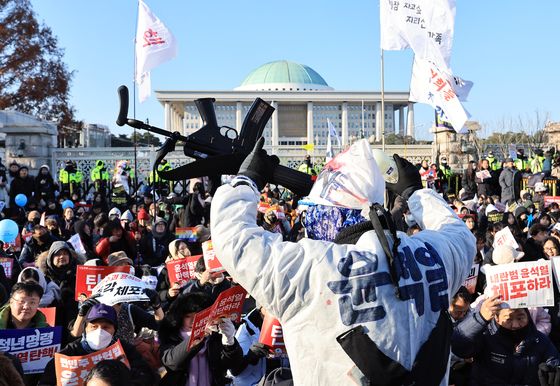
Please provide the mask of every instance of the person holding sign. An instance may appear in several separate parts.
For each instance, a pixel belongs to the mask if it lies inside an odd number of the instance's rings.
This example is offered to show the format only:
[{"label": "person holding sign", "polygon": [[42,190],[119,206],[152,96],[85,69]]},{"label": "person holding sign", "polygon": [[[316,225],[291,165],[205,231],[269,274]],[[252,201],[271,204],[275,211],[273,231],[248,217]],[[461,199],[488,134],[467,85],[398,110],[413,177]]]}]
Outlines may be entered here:
[{"label": "person holding sign", "polygon": [[45,315],[38,310],[40,300],[43,294],[43,288],[38,284],[31,282],[25,283],[16,283],[12,288],[9,303],[0,308],[0,329],[17,329],[34,328],[51,327],[47,324]]},{"label": "person holding sign", "polygon": [[[86,325],[82,338],[70,343],[59,353],[68,356],[82,356],[97,352],[102,350],[116,342],[117,340],[114,336],[118,325],[116,312],[112,307],[102,304],[96,304],[89,311],[86,318]],[[155,376],[152,371],[133,345],[121,340],[121,345],[130,364],[132,377],[131,382],[136,385],[144,385],[149,386],[157,384]],[[47,364],[44,374],[38,384],[39,386],[55,386],[57,383],[57,375],[55,369],[54,359]]]},{"label": "person holding sign", "polygon": [[560,355],[547,336],[538,331],[535,327],[527,309],[523,308],[514,309],[508,308],[500,308],[500,294],[487,299],[483,302],[479,312],[473,312],[455,328],[452,338],[452,345],[453,353],[462,358],[474,358],[473,367],[471,374],[471,384],[482,385],[539,385],[539,365],[544,364],[554,369],[560,365]]},{"label": "person holding sign", "polygon": [[[169,305],[181,292],[182,283],[180,282],[170,283],[167,266],[164,266],[158,276],[158,283],[156,289],[160,297],[161,302],[164,308],[167,309]],[[191,252],[185,240],[183,239],[176,239],[171,242],[168,247],[169,251],[169,255],[165,261],[166,264],[172,261],[181,260],[191,256]]]},{"label": "person holding sign", "polygon": [[204,257],[200,257],[197,262],[195,268],[195,277],[189,280],[183,288],[182,293],[186,294],[196,292],[203,292],[207,294],[215,301],[219,294],[232,286],[230,281],[225,279],[223,272],[213,272],[208,268],[206,267]]},{"label": "person holding sign", "polygon": [[159,386],[176,385],[211,385],[218,386],[227,385],[226,370],[239,365],[243,359],[243,353],[235,337],[235,328],[230,319],[223,318],[217,327],[217,331],[212,331],[201,341],[188,350],[195,314],[211,306],[213,301],[206,293],[196,293],[181,294],[172,304],[160,328],[160,352],[161,360],[167,371]]},{"label": "person holding sign", "polygon": [[[439,195],[431,189],[423,189],[418,171],[411,163],[395,154],[390,161],[397,169],[397,183],[385,183],[367,140],[358,141],[327,164],[315,183],[308,198],[314,200],[306,218],[306,230],[320,236],[320,240],[303,239],[296,243],[282,241],[282,236],[265,231],[256,224],[257,206],[261,189],[272,179],[279,161],[262,149],[264,141],[262,137],[241,165],[238,176],[228,185],[222,185],[215,194],[211,210],[212,238],[216,253],[227,272],[281,322],[295,385],[345,385],[366,382],[390,385],[419,382],[430,385],[447,385],[447,367],[452,326],[447,313],[450,299],[467,277],[476,253],[475,237]],[[411,237],[395,230],[389,215],[383,209],[385,188],[406,200],[413,218],[423,230]]]}]

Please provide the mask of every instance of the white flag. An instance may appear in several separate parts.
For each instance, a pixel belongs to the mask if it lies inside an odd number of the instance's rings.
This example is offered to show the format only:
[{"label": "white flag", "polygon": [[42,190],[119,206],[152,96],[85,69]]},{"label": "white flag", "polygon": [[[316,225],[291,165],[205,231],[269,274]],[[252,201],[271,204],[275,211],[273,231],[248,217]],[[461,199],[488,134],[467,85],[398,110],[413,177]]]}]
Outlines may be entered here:
[{"label": "white flag", "polygon": [[326,153],[325,160],[327,164],[333,157],[334,159],[334,153],[333,153],[331,136],[331,132],[330,129],[328,132],[327,143]]},{"label": "white flag", "polygon": [[327,120],[327,121],[329,133],[332,137],[336,138],[337,144],[338,147],[341,148],[341,141],[337,131],[332,123],[328,117]]},{"label": "white flag", "polygon": [[411,47],[417,57],[433,61],[441,68],[445,70],[449,67],[454,29],[455,7],[455,0],[409,0],[405,1],[393,0],[380,0],[380,6],[381,48],[385,50],[403,50]]},{"label": "white flag", "polygon": [[150,72],[146,72],[142,74],[141,74],[137,82],[139,87],[138,90],[139,92],[138,96],[140,103],[141,103],[148,99],[151,94],[151,79]]},{"label": "white flag", "polygon": [[414,68],[415,70],[415,77],[413,74],[414,90],[412,82],[409,100],[429,104],[435,108],[443,110],[443,119],[451,123],[455,130],[460,133],[466,132],[464,125],[470,115],[463,107],[456,92],[452,86],[455,82],[455,78],[447,73],[439,69],[435,64],[428,61],[415,58]]},{"label": "white flag", "polygon": [[156,17],[142,0],[139,1],[138,26],[136,36],[136,80],[140,84],[140,78],[159,65],[175,57],[177,52],[177,46],[175,38],[165,25]]}]

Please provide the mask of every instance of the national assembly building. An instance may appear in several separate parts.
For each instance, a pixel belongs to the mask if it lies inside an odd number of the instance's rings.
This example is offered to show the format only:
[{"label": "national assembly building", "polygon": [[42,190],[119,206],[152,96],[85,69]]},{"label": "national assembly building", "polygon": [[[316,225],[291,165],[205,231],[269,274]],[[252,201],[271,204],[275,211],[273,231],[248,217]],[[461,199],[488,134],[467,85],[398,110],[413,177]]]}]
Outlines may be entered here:
[{"label": "national assembly building", "polygon": [[[324,156],[326,148],[328,132],[328,120],[338,132],[343,148],[360,138],[366,138],[372,142],[381,142],[382,134],[381,116],[382,110],[380,92],[357,91],[337,91],[330,87],[323,77],[309,66],[283,60],[265,64],[252,71],[238,87],[233,90],[201,91],[156,91],[156,97],[164,107],[165,130],[178,131],[187,136],[202,127],[202,120],[193,101],[200,98],[215,98],[215,108],[218,125],[233,127],[239,132],[244,118],[255,98],[259,97],[271,104],[275,110],[264,131],[266,149],[284,159],[300,159],[308,152],[315,156]],[[394,133],[414,137],[414,115],[413,104],[408,101],[409,92],[385,92],[384,114],[385,124],[385,134]],[[311,144],[315,145],[312,151],[310,146],[302,147]],[[337,144],[333,138],[333,145]]]}]

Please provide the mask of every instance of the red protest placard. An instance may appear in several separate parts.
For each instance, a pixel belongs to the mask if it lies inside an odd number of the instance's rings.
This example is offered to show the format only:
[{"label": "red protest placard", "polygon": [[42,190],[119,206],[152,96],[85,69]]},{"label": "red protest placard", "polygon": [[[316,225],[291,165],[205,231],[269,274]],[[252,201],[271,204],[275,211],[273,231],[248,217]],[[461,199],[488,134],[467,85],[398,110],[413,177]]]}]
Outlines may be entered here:
[{"label": "red protest placard", "polygon": [[46,319],[47,324],[52,327],[56,326],[55,325],[56,315],[56,307],[43,307],[37,309],[44,314]]},{"label": "red protest placard", "polygon": [[487,287],[485,293],[488,297],[500,294],[505,307],[512,308],[543,307],[554,305],[554,293],[552,283],[552,276],[551,261],[540,260],[531,262],[521,262],[492,266],[486,265],[486,271]]},{"label": "red protest placard", "polygon": [[468,276],[463,285],[468,291],[470,294],[474,294],[475,291],[478,278],[480,264],[474,263],[472,266]]},{"label": "red protest placard", "polygon": [[173,260],[167,263],[166,264],[170,286],[177,282],[185,282],[194,277],[196,263],[202,255],[195,255],[193,256],[189,256],[182,259],[177,260]]},{"label": "red protest placard", "polygon": [[545,196],[544,199],[544,204],[545,208],[549,206],[550,204],[555,202],[560,204],[560,196]]},{"label": "red protest placard", "polygon": [[[84,300],[90,296],[94,287],[104,278],[110,274],[116,272],[125,272],[127,273],[132,272],[130,266],[118,266],[114,267],[98,266],[93,266],[77,265],[75,295],[75,300]],[[81,295],[83,299],[79,299]]]},{"label": "red protest placard", "polygon": [[199,343],[204,337],[209,327],[218,323],[221,318],[229,318],[235,323],[240,322],[243,304],[245,300],[247,292],[240,286],[234,286],[220,294],[212,306],[196,314],[193,323],[188,349]]},{"label": "red protest placard", "polygon": [[267,314],[264,318],[263,321],[259,338],[259,342],[271,348],[271,352],[277,357],[286,356],[287,354],[283,336],[283,332],[282,327],[279,321],[275,318]]},{"label": "red protest placard", "polygon": [[14,259],[12,258],[0,258],[0,266],[1,264],[4,268],[4,271],[7,278],[10,279],[12,278],[13,267]]},{"label": "red protest placard", "polygon": [[84,356],[67,356],[59,353],[55,353],[55,365],[57,381],[57,386],[82,386],[85,378],[96,364],[103,360],[121,360],[129,368],[131,367],[119,340],[117,342],[106,348]]},{"label": "red protest placard", "polygon": [[222,265],[216,256],[211,240],[202,243],[203,254],[206,268],[211,272],[221,272],[225,271]]}]

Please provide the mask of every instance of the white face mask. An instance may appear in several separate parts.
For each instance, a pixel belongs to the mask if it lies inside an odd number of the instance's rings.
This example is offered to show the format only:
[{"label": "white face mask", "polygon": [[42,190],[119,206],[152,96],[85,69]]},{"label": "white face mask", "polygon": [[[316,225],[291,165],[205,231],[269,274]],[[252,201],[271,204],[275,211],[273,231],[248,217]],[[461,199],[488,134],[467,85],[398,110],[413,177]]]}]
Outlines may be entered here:
[{"label": "white face mask", "polygon": [[224,281],[225,278],[223,274],[222,273],[219,277],[215,278],[210,278],[209,281],[212,285],[217,285]]},{"label": "white face mask", "polygon": [[102,328],[96,328],[98,329],[86,333],[86,341],[90,347],[90,348],[94,350],[98,350],[106,348],[112,342],[113,336]]}]

